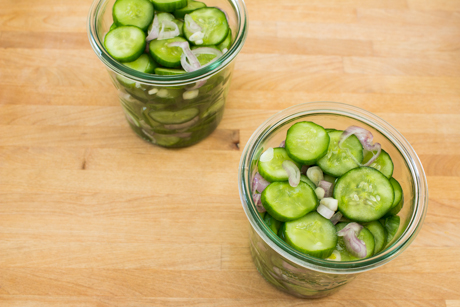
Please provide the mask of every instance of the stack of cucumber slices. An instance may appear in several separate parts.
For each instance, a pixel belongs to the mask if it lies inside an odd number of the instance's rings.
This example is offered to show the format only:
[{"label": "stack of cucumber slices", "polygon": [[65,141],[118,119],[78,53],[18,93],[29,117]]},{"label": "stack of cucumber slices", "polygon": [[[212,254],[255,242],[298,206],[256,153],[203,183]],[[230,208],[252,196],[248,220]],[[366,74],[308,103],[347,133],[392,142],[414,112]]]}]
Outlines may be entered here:
[{"label": "stack of cucumber slices", "polygon": [[257,169],[253,182],[253,199],[261,216],[269,228],[284,241],[293,248],[308,255],[334,261],[352,261],[370,257],[381,252],[391,244],[400,226],[400,219],[397,215],[403,206],[403,191],[397,180],[392,177],[394,165],[390,157],[378,143],[372,144],[372,134],[363,128],[352,126],[344,131],[324,128],[312,122],[304,121],[296,123],[289,128],[285,141],[276,148],[269,148],[263,152],[258,160]]},{"label": "stack of cucumber slices", "polygon": [[193,71],[211,63],[216,60],[229,49],[232,43],[232,35],[225,12],[215,7],[207,7],[205,3],[197,1],[186,0],[117,0],[113,6],[112,13],[114,22],[104,40],[104,45],[108,53],[116,60],[131,68],[144,73],[163,75],[175,75]]}]

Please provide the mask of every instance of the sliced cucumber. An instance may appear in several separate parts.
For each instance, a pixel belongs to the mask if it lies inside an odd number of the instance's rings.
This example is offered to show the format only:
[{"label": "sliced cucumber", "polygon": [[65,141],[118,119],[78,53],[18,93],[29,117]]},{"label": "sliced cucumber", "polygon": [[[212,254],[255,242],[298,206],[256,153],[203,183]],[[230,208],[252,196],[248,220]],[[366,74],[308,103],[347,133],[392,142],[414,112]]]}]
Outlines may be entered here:
[{"label": "sliced cucumber", "polygon": [[188,0],[187,5],[184,7],[180,9],[175,10],[174,13],[173,13],[176,18],[180,19],[184,19],[185,14],[189,14],[194,11],[198,9],[206,7],[206,4],[202,2],[196,1]]},{"label": "sliced cucumber", "polygon": [[266,213],[264,217],[264,221],[271,230],[276,234],[277,234],[282,223],[279,221],[273,218],[270,214]]},{"label": "sliced cucumber", "polygon": [[261,201],[268,213],[276,219],[283,222],[297,219],[311,211],[314,210],[317,204],[317,198],[313,189],[305,183],[301,181],[297,187],[291,187],[288,182],[273,182],[262,192]]},{"label": "sliced cucumber", "polygon": [[145,31],[151,23],[153,19],[154,15],[154,7],[150,1],[146,0],[116,0],[113,6],[112,13],[114,22],[119,25],[126,26],[135,26]]},{"label": "sliced cucumber", "polygon": [[334,198],[338,200],[338,207],[344,216],[352,220],[360,222],[368,222],[376,220],[382,217],[392,206],[394,198],[394,193],[393,188],[389,180],[381,172],[369,167],[359,167],[351,170],[338,179],[334,188]]},{"label": "sliced cucumber", "polygon": [[180,137],[172,135],[167,135],[155,134],[154,137],[156,144],[160,146],[168,147],[173,145],[179,142],[181,139]]},{"label": "sliced cucumber", "polygon": [[[367,253],[365,258],[371,257],[374,253],[375,245],[375,241],[373,236],[371,232],[367,229],[363,228],[360,232],[357,237],[365,243],[366,247]],[[349,252],[346,247],[343,237],[338,237],[338,240],[336,248],[339,252],[341,256],[341,261],[349,261],[358,260],[361,258],[356,257]],[[335,226],[337,232],[344,228],[348,223],[340,223]]]},{"label": "sliced cucumber", "polygon": [[395,215],[396,216],[390,216],[383,219],[379,220],[380,222],[384,227],[387,232],[387,246],[389,245],[394,238],[399,228],[400,224],[400,217]]},{"label": "sliced cucumber", "polygon": [[397,182],[394,178],[390,178],[390,181],[394,189],[395,195],[394,201],[392,207],[388,213],[386,214],[389,215],[397,215],[403,207],[404,201],[403,191],[401,186],[398,181]]},{"label": "sliced cucumber", "polygon": [[149,54],[143,54],[133,62],[122,63],[124,65],[138,71],[145,73],[154,73],[155,69],[159,66],[158,65]]},{"label": "sliced cucumber", "polygon": [[284,228],[285,242],[297,250],[312,256],[322,258],[326,258],[330,256],[337,244],[338,239],[334,225],[327,219],[316,212],[312,212],[299,219],[285,223]]},{"label": "sliced cucumber", "polygon": [[[207,7],[195,10],[188,15],[201,27],[204,36],[200,45],[217,45],[223,42],[228,35],[229,27],[225,14],[220,10],[216,8],[212,7]],[[184,25],[184,35],[191,43],[195,43],[189,39],[195,32],[190,31],[186,22]]]},{"label": "sliced cucumber", "polygon": [[155,73],[159,75],[178,75],[186,73],[186,71],[182,69],[165,68],[159,67],[155,69]]},{"label": "sliced cucumber", "polygon": [[115,59],[121,62],[131,62],[137,59],[144,51],[146,43],[146,36],[144,32],[139,28],[134,26],[122,26],[114,29],[107,33],[104,40],[104,45],[108,53]]},{"label": "sliced cucumber", "polygon": [[[214,54],[199,54],[195,56],[197,57],[197,58],[200,63],[201,66],[204,66],[210,62],[215,58],[218,56]],[[217,47],[213,46],[206,46],[206,47],[215,49],[219,51],[220,51]],[[193,50],[201,47],[199,46],[196,46],[192,47],[192,51]]]},{"label": "sliced cucumber", "polygon": [[109,31],[110,31],[118,27],[116,23],[113,23],[109,29]]},{"label": "sliced cucumber", "polygon": [[229,50],[232,44],[232,33],[231,29],[229,29],[228,34],[224,41],[218,45],[217,44],[217,48],[221,51],[224,52],[225,49]]},{"label": "sliced cucumber", "polygon": [[312,122],[303,121],[305,122],[299,122],[291,126],[288,130],[285,143],[285,147],[290,157],[301,164],[310,165],[314,163],[326,154],[329,144],[330,139],[328,134],[324,128]]},{"label": "sliced cucumber", "polygon": [[315,184],[306,176],[305,175],[301,175],[300,180],[306,183],[314,190],[317,188]]},{"label": "sliced cucumber", "polygon": [[185,38],[179,37],[174,37],[174,38],[163,40],[159,40],[155,39],[150,42],[149,49],[150,53],[155,60],[161,65],[166,67],[173,68],[180,66],[181,62],[181,56],[183,52],[180,47],[169,47],[168,44],[175,42],[186,42]]},{"label": "sliced cucumber", "polygon": [[387,233],[385,229],[379,221],[372,221],[372,222],[364,224],[364,227],[368,229],[372,234],[374,238],[375,243],[374,250],[374,254],[376,254],[383,250],[385,248],[386,244],[387,237]]},{"label": "sliced cucumber", "polygon": [[287,160],[291,161],[299,167],[301,166],[296,162],[291,159],[284,148],[274,148],[273,151],[274,152],[273,157],[269,162],[265,162],[259,161],[258,168],[260,175],[270,182],[279,181],[288,181],[288,175],[286,171],[282,166],[282,163]]},{"label": "sliced cucumber", "polygon": [[266,212],[259,212],[259,216],[263,219],[264,219],[265,215]]},{"label": "sliced cucumber", "polygon": [[324,173],[337,177],[341,176],[350,170],[359,166],[357,162],[361,163],[363,159],[363,148],[358,138],[354,135],[347,138],[341,145],[341,147],[337,146],[343,131],[338,130],[329,132],[330,141],[326,155],[317,161],[318,166],[322,169]]},{"label": "sliced cucumber", "polygon": [[204,118],[210,115],[212,115],[216,113],[223,108],[225,104],[225,100],[223,98],[217,101],[208,108],[201,116],[201,118]]},{"label": "sliced cucumber", "polygon": [[[388,153],[383,150],[382,149],[380,154],[377,158],[377,159],[369,166],[376,169],[383,173],[387,178],[391,178],[392,174],[393,174],[394,166],[391,158]],[[372,158],[373,154],[373,152],[366,152],[362,163],[364,164]]]},{"label": "sliced cucumber", "polygon": [[153,111],[149,112],[149,115],[153,120],[162,124],[179,124],[187,122],[191,120],[198,115],[199,111],[197,108],[190,108],[177,111]]},{"label": "sliced cucumber", "polygon": [[173,12],[176,10],[183,8],[187,6],[187,0],[150,0],[153,4],[156,10],[164,12]]},{"label": "sliced cucumber", "polygon": [[285,224],[287,223],[282,223],[280,227],[278,232],[278,236],[281,240],[286,241],[285,232],[285,227],[286,229]]}]

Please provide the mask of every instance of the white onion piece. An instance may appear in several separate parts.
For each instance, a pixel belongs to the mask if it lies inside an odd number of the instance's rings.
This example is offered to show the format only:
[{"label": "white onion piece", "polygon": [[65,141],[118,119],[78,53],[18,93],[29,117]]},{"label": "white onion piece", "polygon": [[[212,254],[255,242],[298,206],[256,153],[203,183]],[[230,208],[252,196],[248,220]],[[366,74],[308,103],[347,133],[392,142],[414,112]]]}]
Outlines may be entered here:
[{"label": "white onion piece", "polygon": [[353,222],[350,223],[337,233],[338,236],[343,236],[347,250],[354,256],[360,258],[365,258],[367,254],[367,250],[366,247],[365,242],[361,240],[357,237],[363,228],[360,224]]},{"label": "white onion piece", "polygon": [[261,163],[262,162],[269,162],[273,159],[274,155],[274,149],[271,147],[270,147],[263,153],[262,154],[259,159]]},{"label": "white onion piece", "polygon": [[285,141],[282,141],[278,147],[283,148],[285,148]]},{"label": "white onion piece", "polygon": [[292,161],[286,160],[282,162],[282,165],[283,169],[287,172],[288,176],[288,180],[291,187],[297,187],[300,181],[300,171],[298,167]]},{"label": "white onion piece", "polygon": [[339,222],[342,217],[343,216],[341,212],[336,212],[330,219],[330,220],[333,225],[335,225]]},{"label": "white onion piece", "polygon": [[190,41],[195,41],[202,40],[204,38],[204,34],[201,32],[196,32],[192,34],[189,38]]},{"label": "white onion piece", "polygon": [[197,97],[199,93],[199,90],[197,89],[193,89],[195,90],[188,90],[183,93],[183,99],[185,100],[189,100],[193,99]]},{"label": "white onion piece", "polygon": [[323,172],[321,168],[317,166],[313,166],[308,168],[306,173],[308,178],[317,186],[318,186],[319,182],[324,179],[324,177]]},{"label": "white onion piece", "polygon": [[332,196],[332,190],[333,192],[332,185],[333,187],[332,183],[329,182],[324,180],[321,180],[317,186],[323,188],[325,192],[325,196],[323,197],[328,197]]},{"label": "white onion piece", "polygon": [[201,47],[193,50],[192,49],[192,53],[196,56],[203,54],[208,54],[215,55],[215,57],[210,61],[204,65],[202,67],[206,66],[212,63],[217,60],[217,59],[223,55],[221,51],[217,49],[209,47]]},{"label": "white onion piece", "polygon": [[[158,40],[163,40],[172,38],[178,36],[180,33],[179,29],[177,24],[171,21],[165,20],[162,23],[160,32],[158,36]],[[171,28],[173,28],[173,30],[167,31],[165,31],[166,27]]]},{"label": "white onion piece", "polygon": [[158,38],[160,27],[158,16],[159,15],[155,14],[152,25],[152,27],[146,38],[147,43],[148,42],[154,39]]},{"label": "white onion piece", "polygon": [[334,211],[331,210],[327,207],[322,204],[320,204],[317,209],[317,212],[321,215],[327,219],[329,219],[334,215]]},{"label": "white onion piece", "polygon": [[185,27],[186,25],[187,30],[193,33],[200,32],[202,31],[202,29],[193,19],[189,14],[186,14],[184,17]]},{"label": "white onion piece", "polygon": [[331,210],[335,212],[338,208],[338,200],[335,199],[330,197],[325,198],[321,199],[320,204],[321,204],[327,207]]},{"label": "white onion piece", "polygon": [[343,132],[339,140],[338,145],[341,148],[342,143],[351,135],[355,135],[358,139],[362,145],[365,150],[372,152],[377,151],[370,160],[366,164],[362,164],[357,161],[354,156],[350,154],[350,155],[355,162],[362,166],[368,166],[372,164],[379,156],[381,151],[381,147],[380,143],[373,144],[373,136],[371,132],[363,128],[355,126],[350,126]]},{"label": "white onion piece", "polygon": [[315,193],[318,199],[320,200],[324,198],[325,194],[325,190],[323,188],[319,187],[318,187],[315,189]]},{"label": "white onion piece", "polygon": [[204,80],[203,80],[196,82],[194,86],[188,89],[191,90],[198,89],[202,87],[202,86],[206,84],[207,80],[208,79]]},{"label": "white onion piece", "polygon": [[271,183],[266,180],[258,173],[256,173],[253,180],[253,193],[257,192],[262,193],[265,189],[265,188]]}]

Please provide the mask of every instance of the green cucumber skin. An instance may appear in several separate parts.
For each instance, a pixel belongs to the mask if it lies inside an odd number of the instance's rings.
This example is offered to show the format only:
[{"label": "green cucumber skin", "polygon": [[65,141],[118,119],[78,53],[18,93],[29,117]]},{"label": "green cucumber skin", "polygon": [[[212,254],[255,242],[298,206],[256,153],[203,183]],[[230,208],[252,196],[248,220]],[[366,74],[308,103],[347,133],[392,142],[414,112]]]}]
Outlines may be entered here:
[{"label": "green cucumber skin", "polygon": [[[338,179],[334,188],[333,197],[338,200],[339,211],[343,214],[343,216],[357,222],[371,222],[379,219],[385,215],[392,206],[394,199],[394,190],[388,178],[377,170],[369,167],[359,167],[349,171],[339,178]],[[384,193],[379,195],[385,195],[385,201],[381,203],[378,211],[374,210],[375,211],[370,210],[367,206],[359,206],[362,208],[358,210],[353,207],[355,205],[348,204],[343,201],[346,196],[350,197],[350,193],[341,193],[345,195],[340,195],[341,191],[350,187],[350,185],[341,182],[346,182],[349,176],[354,176],[353,172],[361,172],[368,173],[373,177],[378,177],[377,179],[381,181],[378,185],[374,183],[374,186],[378,189],[382,188]],[[382,187],[384,183],[385,187]],[[369,177],[364,178],[368,179]],[[392,191],[392,193],[388,192]]]},{"label": "green cucumber skin", "polygon": [[[278,221],[285,222],[295,220],[305,215],[315,209],[318,202],[316,195],[313,189],[307,184],[301,181],[296,188],[291,187],[288,182],[273,182],[263,191],[261,197],[261,201],[264,207],[268,213]],[[290,216],[282,215],[276,211],[280,209],[278,209],[273,207],[268,198],[267,194],[272,193],[277,195],[277,189],[284,192],[289,193],[292,195],[299,192],[301,197],[303,192],[310,194],[305,196],[308,200],[304,198],[303,206],[302,210],[298,210],[295,215],[288,215]],[[304,191],[300,191],[301,188]],[[304,202],[307,200],[308,202]]]},{"label": "green cucumber skin", "polygon": [[[327,152],[329,145],[330,139],[328,134],[324,128],[312,122],[305,121],[303,122],[299,122],[293,125],[288,129],[285,144],[285,148],[291,158],[295,161],[303,165],[311,165],[315,164],[317,160],[321,159]],[[297,151],[296,145],[291,143],[295,142],[293,138],[291,141],[292,136],[296,133],[294,131],[299,128],[302,129],[301,125],[305,125],[303,124],[311,125],[320,131],[324,131],[324,137],[322,138],[324,143],[322,146],[323,148],[317,153],[313,156],[307,159],[298,157],[293,151]],[[294,148],[290,147],[294,146]]]},{"label": "green cucumber skin", "polygon": [[362,225],[366,228],[373,234],[375,242],[374,251],[374,255],[379,253],[380,252],[385,248],[387,240],[387,232],[380,222],[378,221],[368,222]]},{"label": "green cucumber skin", "polygon": [[[194,11],[201,8],[207,7],[208,6],[204,3],[199,1],[194,1],[188,0],[187,2],[187,6],[183,7],[185,8],[175,10],[174,13],[173,13],[176,18],[180,19],[184,19],[185,15],[188,14],[189,14]],[[193,8],[190,8],[191,4],[192,3]]]},{"label": "green cucumber skin", "polygon": [[281,226],[282,222],[279,221],[273,218],[270,214],[266,213],[264,217],[264,221],[271,230],[276,234],[277,234]]},{"label": "green cucumber skin", "polygon": [[282,163],[287,160],[292,162],[300,168],[300,164],[291,159],[284,148],[273,148],[274,156],[272,160],[268,162],[263,162],[259,161],[258,170],[261,176],[265,179],[270,182],[283,181],[288,181],[288,175],[282,166]]},{"label": "green cucumber skin", "polygon": [[155,74],[162,75],[176,75],[185,74],[186,72],[185,70],[179,69],[169,69],[165,68],[159,67],[155,69]]},{"label": "green cucumber skin", "polygon": [[314,190],[317,188],[315,184],[306,176],[305,175],[301,175],[300,180],[306,183]]},{"label": "green cucumber skin", "polygon": [[[378,158],[369,166],[378,170],[383,173],[386,177],[390,179],[392,176],[394,169],[394,165],[390,156],[387,152],[382,149],[380,154]],[[368,161],[369,161],[372,156],[370,152],[368,152],[364,157],[362,164],[363,163],[364,164]],[[385,163],[384,164],[382,168],[381,163]]]},{"label": "green cucumber skin", "polygon": [[[146,38],[145,34],[140,28],[133,26],[122,26],[114,29],[108,32],[104,39],[104,46],[107,52],[116,60],[122,63],[128,62],[132,62],[134,61],[141,56],[144,52],[146,44],[145,39]],[[119,57],[115,55],[114,55],[112,51],[109,50],[112,48],[107,48],[107,42],[110,37],[109,36],[110,34],[115,32],[116,31],[120,31],[124,28],[128,28],[126,27],[131,27],[137,29],[143,33],[144,37],[143,47],[139,48],[136,52],[129,56],[125,57]]]},{"label": "green cucumber skin", "polygon": [[390,182],[392,183],[395,193],[395,199],[392,207],[385,216],[386,217],[394,215],[397,215],[401,210],[404,204],[404,196],[402,188],[398,181],[397,182],[394,178],[390,178]]},{"label": "green cucumber skin", "polygon": [[394,238],[398,231],[400,224],[400,217],[396,215],[394,216],[390,216],[383,219],[378,220],[384,227],[387,232],[387,246],[389,246],[391,242]]},{"label": "green cucumber skin", "polygon": [[171,1],[165,0],[167,1],[161,0],[150,0],[155,8],[158,11],[171,13],[175,11],[183,8],[187,6],[187,0],[169,0]]},{"label": "green cucumber skin", "polygon": [[[154,13],[155,11],[151,1],[147,0],[139,0],[139,2],[144,2],[144,6],[145,4],[150,12],[146,11],[148,15],[152,15],[149,21],[139,25],[140,24],[133,24],[124,22],[118,19],[117,20],[116,14],[117,16],[116,8],[117,2],[126,1],[124,0],[116,0],[112,8],[112,15],[114,23],[118,26],[134,26],[138,27],[144,31],[146,31],[151,23],[154,17]],[[150,7],[147,3],[151,4],[151,10]],[[148,14],[148,13],[152,13],[150,14]]]}]

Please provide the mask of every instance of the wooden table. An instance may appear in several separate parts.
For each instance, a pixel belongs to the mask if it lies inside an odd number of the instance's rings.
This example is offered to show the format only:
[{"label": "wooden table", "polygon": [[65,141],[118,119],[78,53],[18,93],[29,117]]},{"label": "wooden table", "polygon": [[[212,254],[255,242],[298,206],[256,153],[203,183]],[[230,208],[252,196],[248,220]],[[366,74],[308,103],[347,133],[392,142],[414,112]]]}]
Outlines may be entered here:
[{"label": "wooden table", "polygon": [[[250,20],[250,34],[237,62],[224,119],[214,134],[194,147],[171,151],[150,145],[135,136],[125,121],[113,87],[103,66],[89,46],[85,29],[90,0],[1,0],[0,14],[0,307],[45,306],[302,306],[460,306],[460,0],[282,0],[247,0]],[[427,217],[418,238],[398,259],[381,268],[362,275],[337,294],[326,299],[311,301],[300,300],[274,290],[256,271],[248,251],[248,223],[240,203],[237,185],[237,169],[242,149],[255,128],[275,112],[298,103],[317,100],[341,101],[374,112],[396,127],[411,143],[422,160],[429,181],[430,199]]]}]

